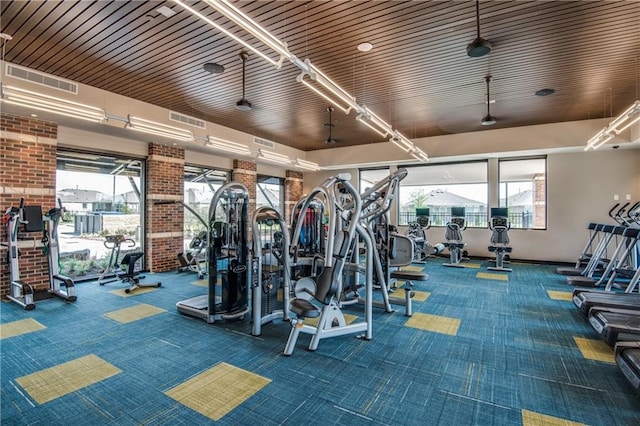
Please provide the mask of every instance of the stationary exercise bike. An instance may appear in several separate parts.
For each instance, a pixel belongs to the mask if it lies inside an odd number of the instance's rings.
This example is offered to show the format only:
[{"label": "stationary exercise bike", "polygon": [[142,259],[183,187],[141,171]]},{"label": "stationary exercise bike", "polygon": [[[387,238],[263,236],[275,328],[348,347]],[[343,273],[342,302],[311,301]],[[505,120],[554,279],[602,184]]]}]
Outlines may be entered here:
[{"label": "stationary exercise bike", "polygon": [[[144,252],[136,251],[125,254],[123,258],[119,261],[121,247],[124,242],[129,243],[129,247],[134,247],[136,244],[133,239],[127,238],[123,235],[106,235],[104,245],[110,252],[109,263],[97,281],[101,286],[112,282],[119,281],[130,284],[130,287],[125,289],[125,293],[130,293],[139,288],[146,287],[161,287],[161,282],[147,283],[139,282],[146,277],[141,275],[139,271],[135,270],[136,262],[144,256]],[[115,277],[110,279],[104,280],[108,277]]]},{"label": "stationary exercise bike", "polygon": [[424,262],[426,258],[441,254],[445,248],[444,244],[441,243],[433,245],[429,242],[426,231],[431,227],[429,208],[416,208],[416,220],[408,223],[408,228],[405,235],[413,241],[415,248],[413,262]]},{"label": "stationary exercise bike", "polygon": [[446,229],[444,246],[449,249],[450,257],[449,263],[444,263],[443,266],[462,267],[459,263],[463,260],[468,260],[464,248],[466,244],[463,240],[462,233],[466,228],[465,211],[465,207],[451,207],[451,219],[446,225]]},{"label": "stationary exercise bike", "polygon": [[496,266],[491,266],[486,269],[507,272],[511,272],[512,268],[507,268],[503,265],[509,262],[505,259],[512,251],[512,247],[508,244],[510,244],[508,233],[510,227],[510,223],[508,219],[508,208],[491,208],[491,219],[489,226],[492,232],[490,243],[488,247],[489,252],[495,253],[496,259],[489,262],[494,262]]}]

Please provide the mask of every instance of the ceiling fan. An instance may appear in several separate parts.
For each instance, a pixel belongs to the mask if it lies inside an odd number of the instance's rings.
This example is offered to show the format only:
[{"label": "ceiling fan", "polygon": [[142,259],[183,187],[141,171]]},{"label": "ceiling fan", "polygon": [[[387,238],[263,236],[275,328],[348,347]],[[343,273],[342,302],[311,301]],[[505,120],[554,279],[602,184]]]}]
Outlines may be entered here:
[{"label": "ceiling fan", "polygon": [[487,89],[486,94],[487,92],[487,98],[486,102],[487,106],[487,115],[482,119],[481,124],[484,125],[491,125],[496,124],[496,120],[495,119],[490,113],[490,95],[489,86],[492,78],[489,74],[485,78]]},{"label": "ceiling fan", "polygon": [[332,113],[334,109],[333,107],[327,107],[327,111],[329,115],[329,122],[324,124],[323,126],[328,128],[329,129],[329,133],[327,138],[324,143],[331,144],[337,143],[336,142],[336,140],[332,138],[332,129],[334,126],[332,119]]},{"label": "ceiling fan", "polygon": [[252,109],[252,104],[246,99],[245,94],[245,68],[247,59],[249,55],[246,51],[241,51],[240,55],[243,64],[242,69],[242,98],[236,102],[236,109],[243,111],[248,111]]},{"label": "ceiling fan", "polygon": [[491,52],[492,47],[491,43],[488,40],[484,39],[480,36],[480,28],[479,5],[479,0],[476,0],[476,13],[477,35],[476,39],[471,43],[467,47],[467,55],[471,57],[481,57]]}]

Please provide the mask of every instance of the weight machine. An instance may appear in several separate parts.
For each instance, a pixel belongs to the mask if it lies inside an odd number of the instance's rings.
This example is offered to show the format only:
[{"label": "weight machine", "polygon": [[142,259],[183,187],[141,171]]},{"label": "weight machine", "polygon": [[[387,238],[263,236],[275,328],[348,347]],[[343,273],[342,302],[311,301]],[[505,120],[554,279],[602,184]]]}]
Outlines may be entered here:
[{"label": "weight machine", "polygon": [[270,207],[260,207],[255,212],[252,219],[253,254],[252,263],[252,335],[257,336],[261,335],[262,326],[277,319],[289,320],[289,308],[291,287],[290,283],[291,269],[289,258],[289,246],[290,236],[286,223],[278,211]]},{"label": "weight machine", "polygon": [[[214,193],[209,208],[208,227],[208,293],[178,302],[176,306],[180,313],[204,320],[208,323],[231,319],[242,319],[249,310],[248,305],[249,288],[251,283],[251,262],[248,243],[248,222],[249,194],[247,188],[240,183],[230,182],[221,187]],[[222,283],[218,285],[219,278]]]}]

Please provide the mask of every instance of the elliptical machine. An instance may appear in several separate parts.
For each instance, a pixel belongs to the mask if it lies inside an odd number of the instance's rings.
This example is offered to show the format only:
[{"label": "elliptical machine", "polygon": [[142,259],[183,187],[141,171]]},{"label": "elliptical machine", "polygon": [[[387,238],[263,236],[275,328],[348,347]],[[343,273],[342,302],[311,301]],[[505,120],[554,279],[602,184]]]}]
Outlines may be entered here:
[{"label": "elliptical machine", "polygon": [[490,243],[488,247],[489,252],[495,253],[496,259],[489,262],[494,262],[496,266],[490,266],[486,269],[491,270],[509,272],[513,269],[504,267],[505,263],[509,262],[505,260],[505,256],[512,252],[512,247],[509,246],[510,242],[508,232],[510,225],[508,218],[508,208],[491,208],[491,218],[489,226],[492,232]]},{"label": "elliptical machine", "polygon": [[[42,240],[44,246],[43,250],[47,252],[49,272],[49,293],[68,301],[72,302],[78,299],[75,293],[74,282],[70,277],[60,274],[59,267],[59,262],[60,252],[58,236],[58,227],[63,214],[65,210],[62,206],[61,200],[58,198],[58,206],[49,210],[44,217],[45,227]],[[60,288],[64,286],[66,290]]]}]

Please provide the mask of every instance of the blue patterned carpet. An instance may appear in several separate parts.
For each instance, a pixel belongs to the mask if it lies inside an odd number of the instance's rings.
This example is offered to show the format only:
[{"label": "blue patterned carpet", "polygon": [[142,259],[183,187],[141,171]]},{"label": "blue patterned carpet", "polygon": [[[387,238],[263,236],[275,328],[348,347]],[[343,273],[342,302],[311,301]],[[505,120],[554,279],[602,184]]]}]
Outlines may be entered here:
[{"label": "blue patterned carpet", "polygon": [[[36,310],[28,312],[13,304],[1,303],[0,323],[5,324],[32,317],[47,329],[1,339],[1,424],[6,425],[197,425],[217,423],[164,394],[168,390],[222,362],[265,377],[271,382],[222,417],[218,424],[265,425],[294,424],[317,425],[339,424],[436,425],[519,425],[525,423],[522,410],[567,421],[595,425],[640,425],[640,397],[635,394],[614,364],[584,358],[573,337],[598,338],[570,301],[550,299],[547,290],[572,291],[549,265],[514,264],[507,281],[477,278],[477,272],[486,272],[486,261],[480,269],[442,267],[442,259],[430,259],[425,268],[430,280],[416,284],[415,290],[431,293],[424,302],[414,302],[414,312],[460,319],[455,336],[406,326],[402,307],[392,314],[374,310],[374,339],[368,342],[351,335],[322,340],[316,352],[306,350],[311,336],[302,334],[292,357],[281,356],[290,330],[289,324],[279,321],[264,326],[262,337],[251,337],[249,320],[211,324],[178,314],[174,303],[204,293],[207,289],[193,284],[197,275],[166,273],[147,276],[164,284],[161,289],[124,298],[111,292],[124,285],[115,283],[102,287],[95,282],[77,284],[78,301],[69,304],[55,298],[38,302]],[[16,380],[21,377],[88,355],[92,353],[123,372],[40,405]],[[117,322],[103,314],[144,303],[167,311],[128,323]],[[344,312],[362,317],[360,309],[353,306]],[[214,390],[224,394],[225,387]]]}]

